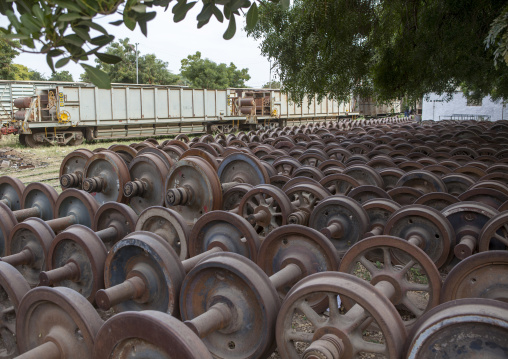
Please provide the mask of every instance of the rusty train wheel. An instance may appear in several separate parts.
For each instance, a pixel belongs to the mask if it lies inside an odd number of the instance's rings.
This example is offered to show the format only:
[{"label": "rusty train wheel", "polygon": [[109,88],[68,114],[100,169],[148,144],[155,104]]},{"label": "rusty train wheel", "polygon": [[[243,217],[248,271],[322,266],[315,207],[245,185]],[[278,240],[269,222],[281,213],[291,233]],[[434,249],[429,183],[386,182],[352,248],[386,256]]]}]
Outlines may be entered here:
[{"label": "rusty train wheel", "polygon": [[94,347],[94,358],[101,358],[118,359],[132,356],[155,359],[174,359],[189,358],[212,359],[212,356],[200,339],[184,324],[177,319],[164,313],[153,311],[145,311],[141,312],[127,312],[118,314],[108,320],[99,330]]},{"label": "rusty train wheel", "polygon": [[[339,271],[351,274],[368,281],[373,285],[381,281],[389,281],[395,288],[395,293],[392,302],[401,312],[402,318],[406,327],[413,325],[416,319],[429,310],[439,304],[439,300],[442,283],[439,272],[433,261],[422,250],[399,238],[388,236],[374,236],[363,240],[351,247],[341,260]],[[371,260],[372,257],[378,258],[378,252],[382,252],[381,260]],[[397,259],[403,257],[406,261],[402,263]]]},{"label": "rusty train wheel", "polygon": [[[406,333],[403,322],[395,308],[388,299],[366,282],[349,274],[333,272],[326,272],[312,275],[300,281],[289,293],[280,310],[277,318],[276,335],[278,352],[283,359],[289,359],[300,358],[303,352],[308,349],[310,344],[321,339],[326,339],[326,335],[332,335],[331,342],[342,341],[342,352],[345,357],[357,357],[362,353],[368,354],[373,353],[380,357],[395,358],[399,356],[406,337]],[[329,304],[329,310],[326,317],[313,310],[306,298],[316,295],[327,295]],[[352,309],[348,309],[337,302],[348,297],[352,303],[358,304]],[[365,339],[362,334],[364,330],[368,330],[377,336],[375,340]],[[303,320],[305,325],[299,325]]]},{"label": "rusty train wheel", "polygon": [[441,293],[441,303],[458,299],[471,298],[480,298],[493,299],[508,303],[508,251],[489,251],[487,252],[479,253],[465,259],[459,263],[450,271],[443,285],[443,289]]}]

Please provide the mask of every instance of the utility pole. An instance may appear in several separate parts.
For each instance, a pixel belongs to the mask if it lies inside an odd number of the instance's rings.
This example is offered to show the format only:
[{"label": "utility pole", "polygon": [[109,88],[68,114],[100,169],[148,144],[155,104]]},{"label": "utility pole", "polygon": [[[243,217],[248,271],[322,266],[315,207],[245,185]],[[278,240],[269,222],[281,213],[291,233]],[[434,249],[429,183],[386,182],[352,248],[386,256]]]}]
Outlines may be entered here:
[{"label": "utility pole", "polygon": [[139,43],[134,44],[136,45],[135,54],[136,52],[136,84],[139,84],[138,67],[138,45]]},{"label": "utility pole", "polygon": [[269,83],[270,89],[272,86],[271,73],[272,69],[271,62],[271,57],[269,60],[270,68]]}]

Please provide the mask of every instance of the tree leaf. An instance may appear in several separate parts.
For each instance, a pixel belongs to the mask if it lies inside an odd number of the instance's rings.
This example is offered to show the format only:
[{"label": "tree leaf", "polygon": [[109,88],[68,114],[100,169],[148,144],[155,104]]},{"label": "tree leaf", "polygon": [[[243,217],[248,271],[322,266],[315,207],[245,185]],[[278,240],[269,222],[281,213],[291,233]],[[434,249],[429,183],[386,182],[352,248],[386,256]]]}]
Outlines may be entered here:
[{"label": "tree leaf", "polygon": [[136,23],[135,19],[129,17],[128,12],[124,12],[123,17],[123,22],[125,23],[126,27],[132,31],[135,29]]},{"label": "tree leaf", "polygon": [[183,20],[186,16],[189,10],[192,9],[197,2],[198,1],[194,1],[190,3],[183,3],[182,1],[182,5],[178,4],[174,6],[173,10],[174,14],[174,22],[179,22]]},{"label": "tree leaf", "polygon": [[[84,25],[89,27],[104,34],[104,35],[108,35],[108,33],[102,26],[91,21],[82,21],[78,24],[80,25]],[[121,20],[120,20],[121,22],[123,21]]]},{"label": "tree leaf", "polygon": [[114,36],[110,35],[103,35],[92,38],[90,41],[91,44],[98,46],[102,46],[106,45],[112,41],[114,40]]},{"label": "tree leaf", "polygon": [[290,0],[280,0],[280,3],[283,10],[285,10],[289,9],[290,4]]},{"label": "tree leaf", "polygon": [[72,21],[81,18],[81,15],[77,13],[73,12],[65,14],[63,14],[59,16],[57,21],[61,21],[63,22],[68,21]]},{"label": "tree leaf", "polygon": [[214,5],[210,3],[203,5],[202,11],[197,15],[197,18],[198,22],[203,22],[201,21],[209,20],[213,12],[212,8],[213,8]]},{"label": "tree leaf", "polygon": [[70,58],[66,57],[67,58],[63,58],[57,61],[55,65],[56,68],[60,68],[64,66],[69,62]]},{"label": "tree leaf", "polygon": [[66,42],[78,47],[81,47],[84,43],[85,42],[82,38],[75,34],[71,34],[71,35],[64,36],[63,39]]},{"label": "tree leaf", "polygon": [[124,21],[122,20],[119,20],[115,21],[108,23],[114,26],[121,26],[119,25],[123,24]]},{"label": "tree leaf", "polygon": [[220,9],[214,4],[212,4],[212,11],[214,15],[217,19],[218,21],[222,23],[224,19],[224,17]]},{"label": "tree leaf", "polygon": [[89,35],[87,30],[89,30],[88,27],[86,31],[85,29],[78,27],[73,27],[73,31],[82,39],[85,41],[90,41],[91,39]]},{"label": "tree leaf", "polygon": [[37,4],[33,5],[32,10],[33,14],[42,22],[44,22],[44,14],[42,10],[39,6],[40,5]]},{"label": "tree leaf", "polygon": [[139,4],[134,6],[133,6],[129,9],[131,10],[140,13],[145,13],[146,11],[147,6],[143,4]]},{"label": "tree leaf", "polygon": [[22,40],[30,38],[28,35],[18,34],[17,34],[13,33],[15,34],[10,34],[4,35],[4,38],[8,40]]},{"label": "tree leaf", "polygon": [[27,14],[22,14],[20,18],[23,25],[26,28],[32,33],[35,33],[40,31],[41,30],[41,26],[36,24],[34,20],[31,15]]},{"label": "tree leaf", "polygon": [[138,24],[141,31],[144,36],[147,37],[147,25],[146,21],[142,20],[138,20]]},{"label": "tree leaf", "polygon": [[51,49],[53,50],[48,51],[47,55],[51,57],[59,56],[60,55],[64,53],[62,50],[58,49]]},{"label": "tree leaf", "polygon": [[205,25],[209,22],[209,19],[205,19],[207,20],[199,21],[198,20],[197,28],[199,29]]},{"label": "tree leaf", "polygon": [[247,29],[249,30],[254,28],[257,23],[258,19],[258,10],[257,3],[254,2],[247,13],[246,18]]},{"label": "tree leaf", "polygon": [[54,4],[55,2],[59,7],[78,12],[80,12],[84,10],[78,5],[76,4],[80,2],[78,2],[63,0],[54,0]]},{"label": "tree leaf", "polygon": [[118,56],[104,53],[99,53],[98,51],[95,55],[103,62],[104,62],[108,64],[115,64],[123,60],[122,59],[122,58]]},{"label": "tree leaf", "polygon": [[236,23],[235,16],[233,15],[231,15],[228,28],[227,29],[223,36],[224,39],[228,40],[232,38],[236,32]]},{"label": "tree leaf", "polygon": [[[232,0],[232,2],[230,6],[231,7],[231,11],[235,11],[242,7],[244,7],[245,3],[245,0]],[[247,0],[248,4],[247,6],[250,6],[250,1]]]},{"label": "tree leaf", "polygon": [[142,20],[146,22],[153,20],[156,16],[158,14],[154,11],[150,11],[152,12],[148,12],[141,14],[140,14],[135,18],[139,21]]},{"label": "tree leaf", "polygon": [[53,59],[53,58],[50,54],[51,51],[47,54],[46,59],[47,63],[50,68],[53,71],[51,72],[55,72],[54,64]]},{"label": "tree leaf", "polygon": [[81,64],[86,73],[86,74],[92,83],[98,87],[102,89],[110,89],[111,87],[111,82],[109,77],[107,73],[97,68],[85,64]]}]

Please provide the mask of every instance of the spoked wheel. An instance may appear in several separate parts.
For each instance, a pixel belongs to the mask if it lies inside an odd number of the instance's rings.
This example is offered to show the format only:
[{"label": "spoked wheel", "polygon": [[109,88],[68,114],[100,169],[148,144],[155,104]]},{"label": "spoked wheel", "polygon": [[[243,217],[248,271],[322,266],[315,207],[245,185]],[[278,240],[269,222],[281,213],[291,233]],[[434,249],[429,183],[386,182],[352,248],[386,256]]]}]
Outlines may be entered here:
[{"label": "spoked wheel", "polygon": [[319,183],[327,189],[331,193],[335,195],[346,195],[353,189],[360,186],[360,183],[355,179],[347,175],[343,174],[332,174],[334,175],[329,175],[320,180]]},{"label": "spoked wheel", "polygon": [[502,212],[497,215],[493,217],[484,225],[482,230],[478,237],[479,239],[478,247],[478,251],[481,252],[487,251],[493,249],[497,249],[502,250],[508,248],[508,212]]},{"label": "spoked wheel", "polygon": [[271,185],[260,185],[251,189],[243,198],[239,205],[239,215],[247,219],[251,224],[259,235],[263,237],[267,236],[273,229],[287,224],[287,219],[292,210],[292,206],[290,201],[286,194],[280,189]]},{"label": "spoked wheel", "polygon": [[[342,353],[340,357],[351,358],[361,357],[365,355],[374,354],[376,358],[399,358],[406,335],[404,325],[397,311],[388,299],[366,282],[349,274],[332,272],[325,272],[312,275],[302,280],[290,291],[279,312],[276,328],[276,336],[278,351],[283,359],[306,358],[339,358],[339,356],[326,355],[326,348],[331,346],[332,350]],[[327,295],[329,309],[324,315],[315,311],[308,302],[308,298],[317,295]],[[345,298],[356,305],[348,309],[344,304]]]},{"label": "spoked wheel", "polygon": [[[391,299],[393,304],[401,311],[401,315],[406,327],[413,325],[416,319],[429,310],[439,304],[439,298],[442,284],[439,272],[431,259],[420,249],[399,238],[387,236],[374,236],[359,242],[346,253],[341,262],[339,271],[351,274],[368,281],[374,285],[385,280],[395,287],[395,293]],[[379,251],[383,252],[380,260],[371,260]],[[405,257],[406,262],[402,263],[395,257]],[[394,252],[400,253],[394,257]]]}]

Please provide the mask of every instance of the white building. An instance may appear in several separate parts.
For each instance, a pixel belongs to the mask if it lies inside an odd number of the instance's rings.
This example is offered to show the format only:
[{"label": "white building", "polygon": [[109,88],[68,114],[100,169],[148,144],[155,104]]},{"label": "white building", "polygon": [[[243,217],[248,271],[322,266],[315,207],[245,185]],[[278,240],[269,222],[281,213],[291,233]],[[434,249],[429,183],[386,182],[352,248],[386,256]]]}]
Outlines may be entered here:
[{"label": "white building", "polygon": [[508,106],[501,101],[494,102],[489,96],[485,97],[480,102],[476,103],[469,102],[464,96],[462,92],[456,92],[450,101],[446,101],[446,95],[438,95],[433,93],[423,98],[422,107],[422,120],[432,120],[436,121],[454,119],[480,119],[493,121],[504,120],[508,120]]}]

